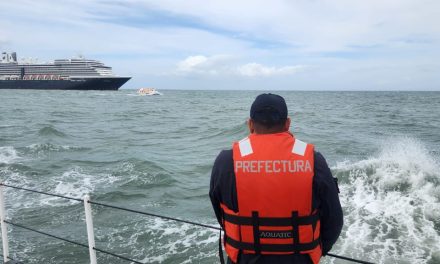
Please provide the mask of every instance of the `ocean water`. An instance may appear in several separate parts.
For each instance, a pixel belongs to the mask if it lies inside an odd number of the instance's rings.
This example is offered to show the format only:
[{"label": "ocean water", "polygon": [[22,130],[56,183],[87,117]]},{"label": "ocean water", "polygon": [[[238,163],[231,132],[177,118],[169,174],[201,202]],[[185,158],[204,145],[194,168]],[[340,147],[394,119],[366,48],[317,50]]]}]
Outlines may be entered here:
[{"label": "ocean water", "polygon": [[[92,200],[217,226],[208,195],[211,165],[220,150],[230,148],[233,141],[247,136],[246,121],[252,101],[261,92],[251,91],[163,91],[163,96],[139,96],[133,90],[109,91],[46,91],[0,90],[0,178],[4,183],[77,198],[90,194]],[[326,158],[334,175],[339,178],[345,224],[340,238],[333,248],[332,253],[379,263],[440,263],[440,92],[315,92],[281,91],[289,106],[293,132],[304,141],[313,143]],[[93,205],[96,247],[146,263],[218,263],[217,232],[192,226]],[[81,203],[4,187],[7,217],[10,221],[82,243],[87,243],[84,210]],[[15,227],[9,226],[10,256],[26,263],[88,263],[88,249]],[[108,255],[97,253],[99,263],[129,263]],[[349,263],[326,256],[321,263]]]}]

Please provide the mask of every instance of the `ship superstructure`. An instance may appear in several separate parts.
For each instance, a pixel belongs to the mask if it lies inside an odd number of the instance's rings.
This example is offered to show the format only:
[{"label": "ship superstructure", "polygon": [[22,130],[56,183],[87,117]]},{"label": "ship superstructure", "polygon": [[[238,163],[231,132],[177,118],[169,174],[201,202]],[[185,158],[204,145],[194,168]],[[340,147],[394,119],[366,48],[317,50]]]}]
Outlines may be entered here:
[{"label": "ship superstructure", "polygon": [[111,67],[105,65],[99,61],[86,59],[81,57],[70,59],[58,59],[51,63],[18,62],[16,52],[8,53],[4,52],[1,54],[0,67],[0,89],[58,89],[89,90],[117,90],[126,82],[131,78],[129,77],[120,77],[113,74]]}]

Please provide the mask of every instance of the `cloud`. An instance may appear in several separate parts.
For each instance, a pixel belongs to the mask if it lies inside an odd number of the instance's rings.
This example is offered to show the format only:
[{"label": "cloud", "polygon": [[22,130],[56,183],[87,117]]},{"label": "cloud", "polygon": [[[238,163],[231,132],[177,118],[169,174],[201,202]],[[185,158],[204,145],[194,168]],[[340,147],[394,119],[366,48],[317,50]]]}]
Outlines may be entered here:
[{"label": "cloud", "polygon": [[[388,1],[374,0],[366,1],[336,0],[296,1],[272,0],[268,9],[268,2],[263,0],[223,1],[209,1],[209,4],[204,4],[199,0],[176,1],[172,0],[153,1],[149,0],[104,1],[96,0],[68,0],[60,2],[45,0],[36,1],[25,0],[1,1],[0,10],[7,10],[1,17],[15,19],[18,24],[22,21],[33,28],[45,22],[47,27],[64,26],[69,32],[75,29],[67,26],[92,26],[107,23],[107,34],[112,35],[112,26],[124,26],[144,29],[161,28],[178,28],[184,32],[189,29],[209,32],[223,38],[228,38],[232,42],[248,42],[249,46],[264,48],[275,43],[302,53],[359,50],[364,46],[380,46],[394,49],[399,48],[403,50],[413,47],[426,46],[426,43],[420,43],[414,36],[433,42],[431,46],[437,45],[440,38],[440,28],[432,26],[439,24],[440,1],[434,0],[392,0]],[[410,39],[404,46],[395,45]],[[217,45],[218,49],[229,47]],[[212,42],[207,45],[211,47],[216,44]],[[194,41],[204,42],[200,38]],[[18,32],[11,29],[12,33]]]},{"label": "cloud", "polygon": [[223,55],[217,55],[208,57],[201,55],[194,56],[190,56],[183,60],[177,63],[177,73],[186,75],[189,74],[215,75],[219,75],[224,74],[230,71],[229,64],[233,58],[231,56]]},{"label": "cloud", "polygon": [[308,66],[300,65],[293,66],[273,67],[269,67],[256,63],[249,63],[244,65],[243,65],[238,68],[237,71],[240,75],[250,77],[261,77],[259,76],[267,77],[283,75],[292,75],[297,73],[305,69]]},{"label": "cloud", "polygon": [[[161,42],[165,47],[158,47],[164,51],[168,45],[187,44],[181,45],[182,49],[189,49],[193,45],[198,48],[204,48],[203,52],[208,49],[216,50],[210,54],[224,53],[238,45],[237,53],[257,54],[262,51],[269,51],[274,53],[287,52],[303,55],[319,52],[363,51],[365,47],[380,47],[380,50],[396,50],[407,51],[415,47],[424,50],[437,48],[440,37],[440,27],[431,26],[439,24],[440,0],[392,0],[388,1],[374,0],[360,2],[349,0],[288,1],[280,0],[272,0],[268,9],[268,2],[263,0],[223,1],[209,1],[205,4],[199,0],[176,1],[172,0],[153,1],[149,0],[102,1],[98,0],[69,0],[56,2],[47,0],[0,1],[0,10],[5,10],[0,19],[0,39],[14,43],[24,35],[34,32],[42,33],[46,30],[55,28],[55,32],[61,40],[73,35],[85,35],[90,42],[99,41],[105,33],[112,39],[134,38],[133,43],[144,44],[146,51],[152,43],[139,42],[140,36],[161,37],[162,32],[166,38]],[[181,43],[179,39],[170,38],[167,33],[171,31],[182,38],[184,34],[199,32],[191,42]],[[89,31],[82,28],[97,28],[95,36],[87,35]],[[117,29],[125,29],[127,33],[118,38],[119,31],[125,32]],[[216,43],[215,39],[222,39],[224,43]],[[156,43],[156,39],[149,38],[150,42]],[[41,35],[47,41],[54,40]],[[57,32],[58,28],[66,33]]]},{"label": "cloud", "polygon": [[177,63],[177,68],[176,73],[179,75],[189,75],[228,76],[255,77],[269,77],[287,75],[293,75],[307,68],[308,66],[302,65],[275,67],[266,66],[258,63],[254,63],[238,64],[237,59],[232,56],[224,55],[217,55],[209,57],[202,55],[196,55],[194,56],[190,56],[183,60]]},{"label": "cloud", "polygon": [[209,1],[209,4],[202,4],[197,0],[178,1],[170,0],[160,1],[144,1],[144,3],[169,12],[198,18],[203,24],[234,31],[238,35],[250,38],[258,38],[280,42],[296,47],[305,52],[338,51],[350,49],[354,46],[393,45],[395,39],[403,39],[415,34],[426,36],[430,39],[439,39],[440,28],[432,26],[439,23],[438,9],[440,11],[440,1],[434,0],[422,0],[418,1],[406,0],[392,0],[388,1],[376,0],[365,1],[335,0],[297,1],[274,0],[269,3],[263,0],[223,1]]},{"label": "cloud", "polygon": [[186,72],[190,72],[194,70],[196,68],[205,65],[208,60],[208,58],[204,56],[200,55],[196,55],[198,56],[191,56],[182,61],[178,63],[178,71]]}]

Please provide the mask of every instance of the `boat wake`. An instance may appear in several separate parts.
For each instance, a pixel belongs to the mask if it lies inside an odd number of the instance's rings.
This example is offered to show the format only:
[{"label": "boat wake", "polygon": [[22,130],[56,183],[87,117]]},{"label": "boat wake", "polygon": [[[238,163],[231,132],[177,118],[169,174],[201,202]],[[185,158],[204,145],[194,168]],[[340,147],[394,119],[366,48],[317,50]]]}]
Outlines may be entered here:
[{"label": "boat wake", "polygon": [[370,260],[376,263],[440,263],[440,168],[438,160],[426,148],[421,142],[410,138],[398,138],[383,143],[382,148],[378,154],[370,158],[353,163],[346,161],[337,164],[332,170],[342,183],[340,187],[341,191],[340,197],[344,212],[344,228],[341,239],[335,246],[335,250],[338,254],[351,256],[360,259]]},{"label": "boat wake", "polygon": [[[331,252],[335,254],[378,263],[416,263],[429,264],[440,263],[440,160],[436,153],[429,150],[419,140],[404,137],[384,141],[377,153],[363,160],[339,162],[331,168],[333,173],[340,180],[340,197],[344,212],[344,228],[340,238]],[[134,159],[110,162],[115,166],[107,169],[108,164],[75,162],[80,165],[64,168],[61,173],[42,179],[38,185],[34,180],[35,171],[17,162],[30,158],[25,154],[70,151],[72,147],[48,144],[34,144],[17,150],[11,146],[0,147],[0,175],[5,182],[12,185],[32,187],[44,191],[80,199],[86,194],[97,194],[96,200],[119,204],[126,200],[130,202],[129,207],[166,214],[167,208],[174,208],[175,202],[184,192],[173,177],[173,173],[153,162]],[[99,210],[96,218],[97,234],[104,241],[109,241],[111,250],[117,252],[130,252],[132,257],[151,263],[160,263],[172,259],[182,259],[181,263],[216,263],[216,246],[218,233],[211,230],[195,229],[188,225],[130,214],[126,214],[97,207],[93,210]],[[58,198],[41,196],[10,189],[6,189],[6,197],[14,197],[14,202],[8,204],[10,218],[32,212],[42,207],[53,213],[38,220],[39,222],[50,221],[59,225],[60,233],[68,223],[70,229],[83,228],[80,224],[71,223],[71,219],[67,217],[55,218],[59,215],[69,215],[70,210],[81,210],[81,204],[74,201],[67,202]],[[238,127],[231,127],[228,133],[237,134],[245,133],[244,128]],[[215,219],[208,216],[201,218],[203,222],[216,225]],[[321,263],[341,263],[337,259],[326,257]],[[175,197],[171,199],[165,195],[171,192]],[[95,166],[105,168],[98,170],[94,169]],[[119,220],[114,222],[116,212]],[[209,166],[202,171],[209,171]]]}]

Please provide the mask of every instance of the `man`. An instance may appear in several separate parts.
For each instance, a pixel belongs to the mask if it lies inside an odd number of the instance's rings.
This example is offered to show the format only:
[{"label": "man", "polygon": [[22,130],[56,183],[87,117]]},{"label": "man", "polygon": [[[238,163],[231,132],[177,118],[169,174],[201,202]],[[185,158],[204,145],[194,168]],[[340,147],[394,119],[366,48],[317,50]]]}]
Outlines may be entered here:
[{"label": "man", "polygon": [[250,135],[244,139],[233,144],[233,149],[220,152],[213,166],[209,194],[217,219],[225,231],[224,244],[228,257],[228,263],[318,263],[321,256],[327,254],[339,236],[343,225],[342,209],[339,201],[337,185],[323,156],[314,150],[314,146],[298,140],[289,131],[291,121],[289,117],[285,101],[281,96],[273,94],[260,94],[251,106],[248,124]]}]

